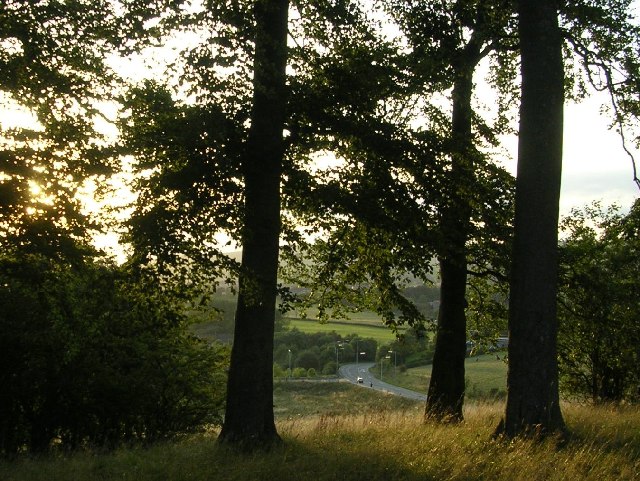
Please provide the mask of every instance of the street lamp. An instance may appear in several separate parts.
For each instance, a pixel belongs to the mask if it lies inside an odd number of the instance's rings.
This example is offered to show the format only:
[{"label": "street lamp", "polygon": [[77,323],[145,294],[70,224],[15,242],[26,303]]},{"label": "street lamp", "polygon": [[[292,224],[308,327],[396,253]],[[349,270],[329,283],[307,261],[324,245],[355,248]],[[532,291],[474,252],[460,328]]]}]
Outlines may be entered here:
[{"label": "street lamp", "polygon": [[[388,355],[383,358],[380,359],[380,372],[381,372],[380,376],[380,380],[382,381],[383,373],[383,367],[384,359],[390,359],[390,356]],[[389,352],[391,352],[390,350]]]},{"label": "street lamp", "polygon": [[365,351],[361,352],[359,350],[359,340],[356,340],[356,369],[357,373],[359,373],[358,364],[360,355],[366,355],[366,353]]},{"label": "street lamp", "polygon": [[336,341],[336,348],[335,346],[336,354],[336,374],[338,373],[339,367],[339,351],[340,349],[344,349],[343,344],[342,346],[343,341]]},{"label": "street lamp", "polygon": [[394,355],[394,377],[397,376],[397,351],[395,350],[389,350],[388,352],[389,354],[393,353]]},{"label": "street lamp", "polygon": [[292,374],[291,365],[291,358],[292,354],[291,349],[288,349],[288,353],[289,369],[289,373],[288,379],[291,378]]}]

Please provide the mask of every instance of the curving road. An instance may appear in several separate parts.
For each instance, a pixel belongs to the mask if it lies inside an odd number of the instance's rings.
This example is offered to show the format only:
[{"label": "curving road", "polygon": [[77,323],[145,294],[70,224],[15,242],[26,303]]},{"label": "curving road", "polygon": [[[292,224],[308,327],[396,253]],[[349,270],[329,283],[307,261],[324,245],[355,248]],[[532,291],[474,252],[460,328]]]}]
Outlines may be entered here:
[{"label": "curving road", "polygon": [[[382,391],[416,400],[425,401],[427,395],[399,387],[381,381],[370,374],[369,369],[375,364],[364,362],[356,365],[355,363],[342,365],[339,369],[339,376],[359,386]],[[363,377],[363,383],[356,383],[357,377]]]}]

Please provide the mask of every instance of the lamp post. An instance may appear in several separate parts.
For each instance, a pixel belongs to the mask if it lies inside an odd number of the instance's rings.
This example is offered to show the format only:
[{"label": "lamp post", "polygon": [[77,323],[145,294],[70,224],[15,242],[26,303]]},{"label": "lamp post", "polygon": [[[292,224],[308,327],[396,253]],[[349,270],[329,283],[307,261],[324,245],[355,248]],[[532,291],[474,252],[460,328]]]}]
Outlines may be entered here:
[{"label": "lamp post", "polygon": [[290,379],[292,375],[291,364],[291,358],[292,354],[291,349],[288,349],[288,353],[289,369],[289,373],[288,379]]},{"label": "lamp post", "polygon": [[397,375],[397,351],[395,350],[389,350],[388,352],[389,354],[393,353],[394,355],[394,377],[398,376]]},{"label": "lamp post", "polygon": [[342,346],[343,341],[336,341],[336,348],[335,346],[336,354],[336,374],[338,373],[339,369],[339,350],[342,349],[343,349],[343,344]]},{"label": "lamp post", "polygon": [[[383,372],[383,367],[384,359],[390,359],[390,356],[388,355],[383,358],[380,359],[380,370],[381,372],[380,379],[382,382]],[[390,350],[389,352],[391,352]]]}]

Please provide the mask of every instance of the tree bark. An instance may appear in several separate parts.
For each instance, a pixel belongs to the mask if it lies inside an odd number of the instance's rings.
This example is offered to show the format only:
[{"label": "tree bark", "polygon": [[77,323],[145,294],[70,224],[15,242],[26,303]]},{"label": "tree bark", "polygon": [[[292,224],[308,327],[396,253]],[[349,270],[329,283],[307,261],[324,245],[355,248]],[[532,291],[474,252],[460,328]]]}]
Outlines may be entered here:
[{"label": "tree bark", "polygon": [[508,395],[505,418],[496,432],[510,437],[523,434],[534,436],[565,429],[559,403],[557,353],[557,333],[556,302],[558,267],[558,220],[562,157],[564,78],[562,55],[562,39],[558,24],[557,0],[520,0],[518,6],[521,49],[522,95],[521,100],[515,210],[515,227],[510,286]]},{"label": "tree bark", "polygon": [[286,80],[288,0],[256,0],[254,9],[256,22],[253,89],[253,109],[243,165],[244,185],[244,226],[242,236],[243,250],[234,336],[228,380],[226,414],[219,440],[247,451],[268,447],[280,440],[276,430],[273,409],[273,342],[277,289],[277,276],[280,228],[280,183],[284,147],[283,138],[286,104]]},{"label": "tree bark", "polygon": [[481,44],[475,33],[461,52],[454,66],[456,76],[452,96],[452,135],[453,147],[449,202],[443,211],[441,224],[445,245],[444,253],[440,257],[441,291],[434,357],[424,417],[438,421],[461,421],[463,417],[463,406],[465,389],[466,325],[467,241],[471,210],[470,204],[471,186],[474,175],[473,157],[472,114],[471,102],[473,90],[473,74],[480,57]]}]

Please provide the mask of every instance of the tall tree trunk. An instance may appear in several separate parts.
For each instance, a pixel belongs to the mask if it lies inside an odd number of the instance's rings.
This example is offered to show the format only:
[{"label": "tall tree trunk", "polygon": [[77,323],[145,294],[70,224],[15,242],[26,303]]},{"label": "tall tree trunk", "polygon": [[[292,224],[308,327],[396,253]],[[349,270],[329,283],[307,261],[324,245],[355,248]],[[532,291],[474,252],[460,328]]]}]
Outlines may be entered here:
[{"label": "tall tree trunk", "polygon": [[515,226],[510,287],[508,395],[505,418],[496,432],[512,436],[523,434],[537,435],[564,429],[564,424],[559,404],[557,354],[557,328],[556,303],[558,264],[558,220],[562,157],[564,78],[562,55],[562,40],[558,24],[557,0],[520,0],[518,5],[521,52],[522,91],[515,210]]},{"label": "tall tree trunk", "polygon": [[243,167],[245,195],[242,265],[227,391],[226,415],[219,440],[239,447],[245,450],[267,447],[280,439],[275,428],[273,409],[273,342],[277,287],[277,275],[280,227],[280,185],[283,151],[283,130],[285,122],[288,0],[257,0],[255,4],[256,34],[254,59],[253,108]]},{"label": "tall tree trunk", "polygon": [[448,203],[443,212],[441,223],[446,249],[440,257],[441,289],[435,349],[425,411],[425,418],[440,421],[459,421],[463,419],[463,405],[465,388],[466,326],[466,313],[467,252],[466,247],[471,212],[469,196],[474,175],[473,159],[472,114],[471,101],[473,90],[473,74],[480,57],[481,44],[475,33],[454,64],[456,77],[452,94],[453,101],[452,116],[452,135],[453,149],[450,182],[451,187]]}]

